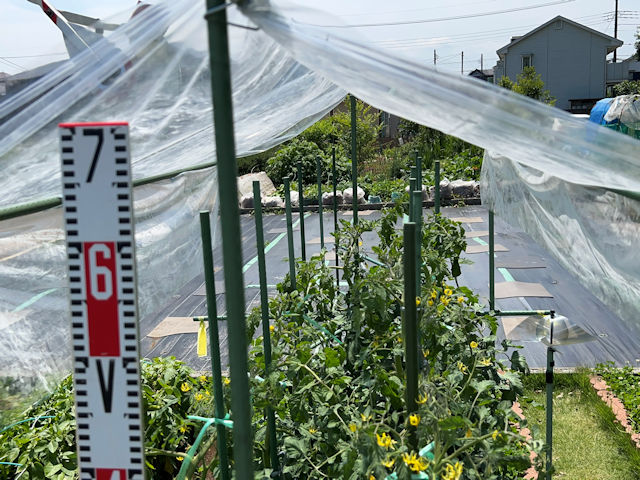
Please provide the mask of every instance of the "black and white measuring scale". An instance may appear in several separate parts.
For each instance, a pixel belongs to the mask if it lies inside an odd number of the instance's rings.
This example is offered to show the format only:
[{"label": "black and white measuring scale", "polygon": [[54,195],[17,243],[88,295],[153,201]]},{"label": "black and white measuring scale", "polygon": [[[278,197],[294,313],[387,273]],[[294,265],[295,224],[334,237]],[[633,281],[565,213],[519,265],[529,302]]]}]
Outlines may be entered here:
[{"label": "black and white measuring scale", "polygon": [[135,255],[128,123],[122,122],[109,123],[65,123],[59,125],[62,164],[63,204],[67,246],[70,308],[71,314],[77,430],[78,460],[81,479],[104,480],[142,480],[144,476],[143,424],[140,385]]}]

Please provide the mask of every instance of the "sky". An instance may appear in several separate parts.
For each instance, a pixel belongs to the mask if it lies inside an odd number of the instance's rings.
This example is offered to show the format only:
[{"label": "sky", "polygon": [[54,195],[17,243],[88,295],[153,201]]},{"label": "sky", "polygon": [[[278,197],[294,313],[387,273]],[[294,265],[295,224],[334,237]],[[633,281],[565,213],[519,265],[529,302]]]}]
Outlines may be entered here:
[{"label": "sky", "polygon": [[[349,1],[345,0],[325,0],[312,3],[337,17],[337,24],[366,25],[349,27],[350,33],[361,35],[381,48],[387,48],[418,61],[433,64],[435,52],[438,69],[468,73],[481,66],[481,57],[484,69],[493,67],[497,59],[496,50],[510,42],[511,36],[524,34],[559,14],[613,37],[615,0],[397,0],[393,2],[386,0]],[[0,19],[0,70],[10,74],[67,57],[61,33],[37,6],[25,0],[0,0],[3,14]],[[135,0],[110,0],[106,2],[88,2],[84,0],[50,0],[55,8],[109,20],[117,13],[120,19],[127,18],[135,7]],[[634,54],[635,33],[640,21],[640,2],[636,0],[619,0],[619,17],[618,38],[625,42],[618,50],[618,61]],[[309,0],[297,0],[297,3],[310,5]]]}]

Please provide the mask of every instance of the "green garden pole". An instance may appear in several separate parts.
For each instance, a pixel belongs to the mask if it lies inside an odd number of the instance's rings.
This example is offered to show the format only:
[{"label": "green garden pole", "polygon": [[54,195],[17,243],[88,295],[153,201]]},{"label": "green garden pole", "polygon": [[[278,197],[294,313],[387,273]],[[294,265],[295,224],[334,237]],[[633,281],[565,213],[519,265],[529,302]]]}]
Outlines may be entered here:
[{"label": "green garden pole", "polygon": [[[408,221],[404,226],[404,254],[403,258],[404,274],[404,328],[405,336],[404,340],[406,368],[406,405],[408,414],[417,411],[418,381],[418,337],[416,307],[416,295],[415,266],[416,224]],[[413,449],[417,451],[417,438],[415,429],[411,427],[409,441]]]},{"label": "green garden pole", "polygon": [[253,444],[251,423],[252,415],[251,411],[247,362],[247,343],[244,288],[242,270],[242,253],[239,247],[242,243],[240,227],[237,184],[237,166],[235,154],[235,148],[229,51],[227,32],[227,18],[224,0],[207,0],[205,17],[208,25],[208,34],[213,107],[213,117],[218,165],[217,171],[220,201],[220,209],[227,313],[228,319],[229,360],[231,375],[231,411],[234,424],[234,459],[236,480],[253,480]]},{"label": "green garden pole", "polygon": [[422,189],[422,157],[418,156],[416,150],[416,190],[420,191],[421,193]]},{"label": "green garden pole", "polygon": [[351,93],[350,98],[351,124],[351,146],[352,180],[353,197],[352,201],[353,211],[353,224],[358,225],[358,210],[357,187],[357,126],[356,103],[356,99]]},{"label": "green garden pole", "polygon": [[420,296],[421,292],[421,273],[422,261],[421,257],[422,235],[422,191],[417,189],[412,192],[413,200],[413,220],[416,225],[415,269],[416,287],[417,292],[416,296]]},{"label": "green garden pole", "polygon": [[292,211],[290,195],[290,180],[288,176],[283,178],[284,187],[285,207],[286,217],[287,235],[289,259],[289,268],[290,282],[292,290],[296,290],[296,280],[295,257],[293,236],[292,215]]},{"label": "green garden pole", "polygon": [[[336,166],[336,162],[335,147],[333,147],[332,152],[332,172],[333,194],[333,203],[334,225],[334,234],[338,231],[337,199],[337,185]],[[339,249],[339,245],[338,238],[335,238],[335,248],[336,284],[339,289],[339,269],[337,268],[339,265],[338,253]]]},{"label": "green garden pole", "polygon": [[434,213],[439,215],[440,211],[440,161],[435,159],[434,166]]},{"label": "green garden pole", "polygon": [[322,192],[322,180],[321,176],[322,172],[321,163],[321,159],[318,155],[316,158],[317,184],[318,184],[318,209],[319,217],[320,235],[320,239],[321,249],[325,248],[324,247],[324,236],[323,215]]},{"label": "green garden pole", "polygon": [[300,228],[301,250],[301,255],[303,260],[306,260],[306,245],[305,236],[304,213],[304,207],[303,184],[303,178],[302,165],[301,161],[298,161],[297,166],[298,183],[299,197],[299,208]]},{"label": "green garden pole", "polygon": [[491,311],[495,310],[495,262],[494,225],[494,212],[489,209],[488,216],[489,240],[489,308]]},{"label": "green garden pole", "polygon": [[546,389],[546,442],[547,446],[546,459],[546,480],[551,480],[552,476],[552,454],[553,432],[553,409],[554,365],[554,349],[551,345],[553,344],[553,320],[550,326],[550,345],[547,349]]},{"label": "green garden pole", "polygon": [[409,209],[408,213],[409,219],[412,223],[414,220],[414,212],[415,214],[414,205],[414,198],[413,193],[415,190],[416,179],[413,176],[409,178]]},{"label": "green garden pole", "polygon": [[[215,285],[210,222],[210,211],[200,211],[200,220],[206,292],[207,309],[209,330],[209,339],[215,407],[215,417],[222,420],[226,415],[224,402],[222,380],[218,325],[218,318]],[[226,430],[222,424],[216,424],[221,480],[230,480]]]},{"label": "green garden pole", "polygon": [[[265,367],[265,378],[268,378],[271,368],[271,347],[268,300],[265,251],[260,185],[260,181],[253,181],[254,208],[256,231],[257,254],[258,260],[262,324],[263,336],[263,344]],[[275,414],[272,408],[268,407],[266,409],[269,451],[271,463],[271,468],[276,472],[280,471],[277,451],[278,443],[277,443]]]}]

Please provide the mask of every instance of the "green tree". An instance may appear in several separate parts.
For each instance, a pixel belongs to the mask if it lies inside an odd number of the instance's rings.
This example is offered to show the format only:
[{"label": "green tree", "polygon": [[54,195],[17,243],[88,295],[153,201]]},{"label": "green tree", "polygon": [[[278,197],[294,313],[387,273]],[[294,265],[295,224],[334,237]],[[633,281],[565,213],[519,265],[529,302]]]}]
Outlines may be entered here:
[{"label": "green tree", "polygon": [[636,34],[636,40],[635,44],[636,52],[636,58],[639,62],[640,60],[640,27],[638,27]]},{"label": "green tree", "polygon": [[614,86],[613,85],[613,90],[614,96],[626,95],[635,94],[640,94],[640,81],[632,81],[626,80]]},{"label": "green tree", "polygon": [[515,83],[511,81],[508,77],[502,77],[499,83],[500,86],[550,105],[555,105],[556,99],[550,95],[549,91],[544,89],[544,83],[541,78],[541,75],[537,73],[534,67],[530,66],[531,67],[525,67],[522,72],[518,75]]}]

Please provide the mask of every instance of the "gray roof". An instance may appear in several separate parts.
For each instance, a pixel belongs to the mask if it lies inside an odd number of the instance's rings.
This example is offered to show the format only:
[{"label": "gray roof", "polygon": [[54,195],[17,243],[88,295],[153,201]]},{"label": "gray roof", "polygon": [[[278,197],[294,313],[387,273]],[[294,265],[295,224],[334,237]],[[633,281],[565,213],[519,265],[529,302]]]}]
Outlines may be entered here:
[{"label": "gray roof", "polygon": [[608,41],[607,49],[607,53],[611,53],[614,49],[623,45],[623,41],[617,39],[598,31],[578,23],[565,17],[558,15],[545,23],[528,32],[524,35],[517,37],[513,37],[511,42],[497,50],[497,54],[501,59],[506,54],[509,48],[550,25],[556,21],[561,20],[579,28],[601,37]]}]

